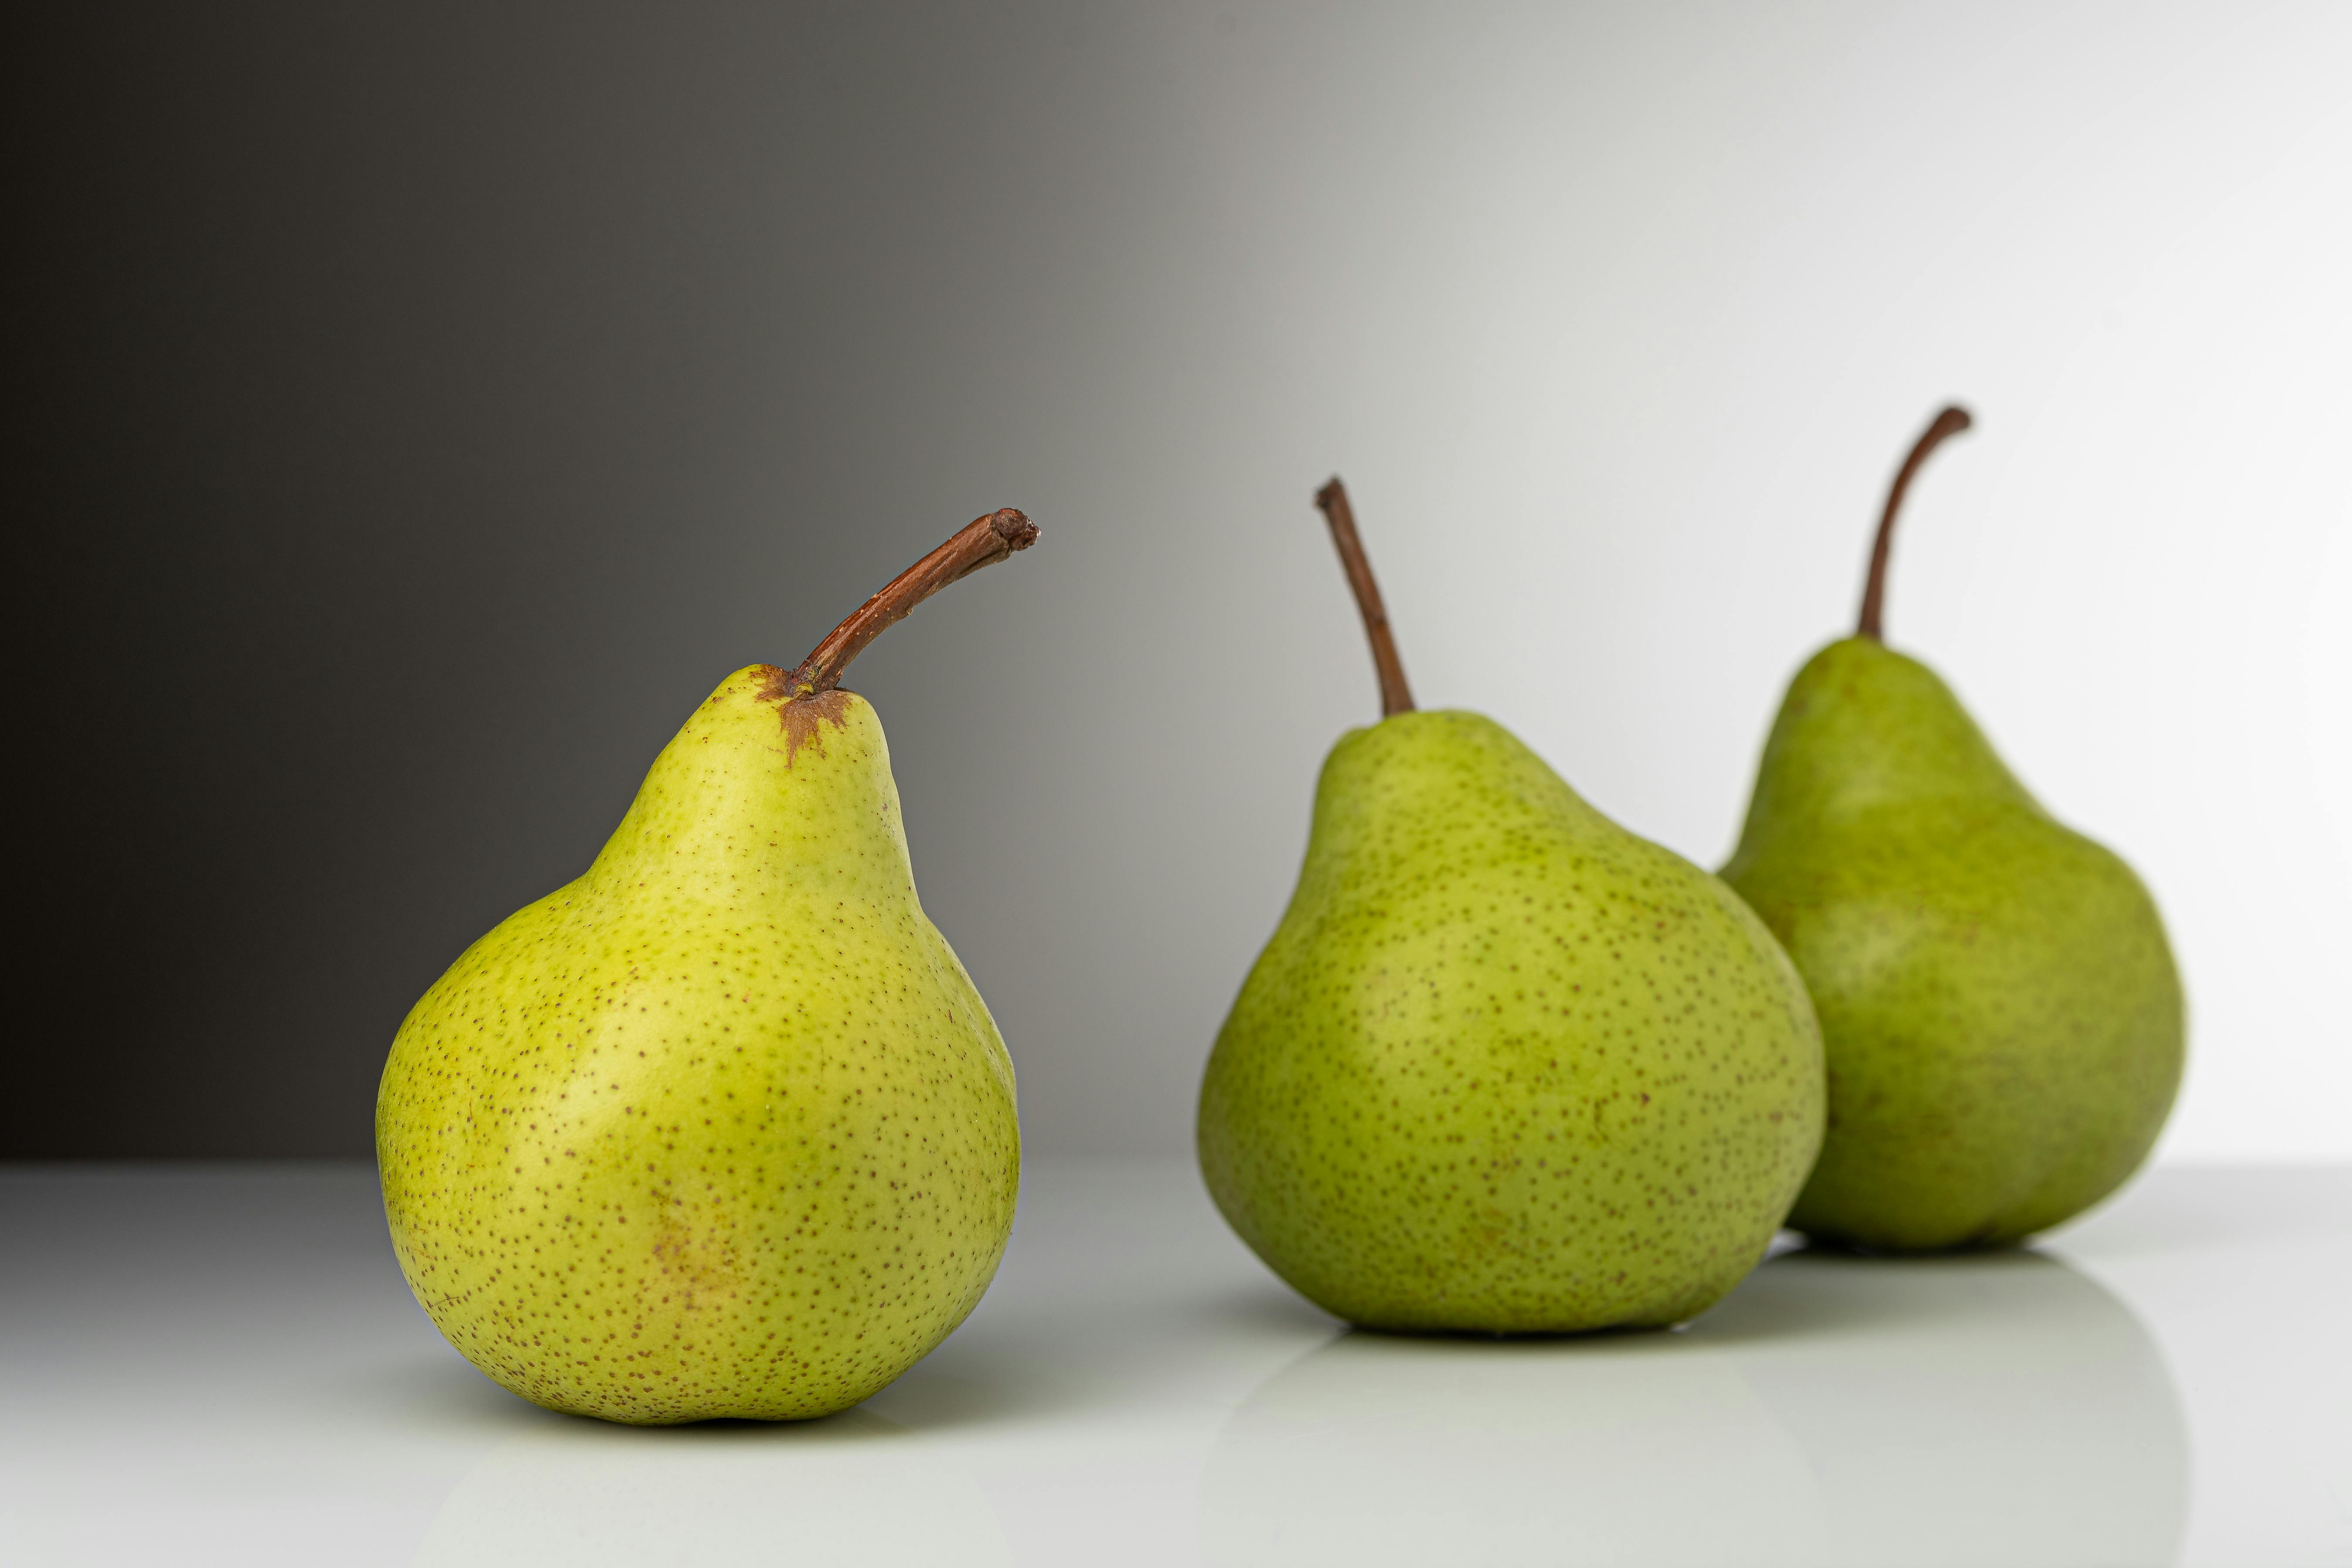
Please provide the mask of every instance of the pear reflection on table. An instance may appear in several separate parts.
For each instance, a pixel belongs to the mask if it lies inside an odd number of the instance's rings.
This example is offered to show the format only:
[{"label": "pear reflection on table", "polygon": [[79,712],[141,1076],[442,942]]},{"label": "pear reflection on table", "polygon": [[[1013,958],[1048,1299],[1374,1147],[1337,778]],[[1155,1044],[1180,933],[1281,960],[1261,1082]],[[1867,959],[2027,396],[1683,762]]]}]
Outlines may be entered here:
[{"label": "pear reflection on table", "polygon": [[1809,1457],[1825,1510],[1825,1564],[2165,1564],[2176,1561],[2186,1521],[2190,1467],[2185,1422],[2161,1351],[2128,1308],[2097,1283],[2050,1255],[2023,1250],[1898,1259],[1808,1249],[1773,1259],[1718,1313],[1694,1328],[1736,1344],[1746,1376]]},{"label": "pear reflection on table", "polygon": [[1539,1342],[1402,1338],[1359,1331],[1340,1336],[1276,1373],[1231,1419],[1207,1462],[1202,1522],[1210,1563],[1238,1565],[1437,1564],[1807,1563],[1813,1531],[1805,1458],[1724,1351],[1664,1332]]},{"label": "pear reflection on table", "polygon": [[1492,1342],[1345,1333],[1276,1373],[1228,1421],[1203,1478],[1203,1532],[1209,1561],[1222,1564],[1808,1564],[1823,1565],[2168,1564],[2178,1556],[2189,1476],[2184,1425],[2160,1352],[2128,1310],[2099,1285],[2050,1256],[2019,1251],[1893,1260],[1809,1251],[1774,1258],[1716,1310],[1683,1332]]},{"label": "pear reflection on table", "polygon": [[548,1417],[489,1452],[460,1482],[442,1506],[415,1560],[419,1568],[506,1568],[541,1562],[573,1568],[638,1568],[650,1563],[834,1563],[932,1568],[937,1563],[1009,1564],[1012,1560],[994,1511],[972,1478],[921,1436],[862,1409],[789,1426],[731,1422],[649,1430],[610,1426],[572,1417]]}]

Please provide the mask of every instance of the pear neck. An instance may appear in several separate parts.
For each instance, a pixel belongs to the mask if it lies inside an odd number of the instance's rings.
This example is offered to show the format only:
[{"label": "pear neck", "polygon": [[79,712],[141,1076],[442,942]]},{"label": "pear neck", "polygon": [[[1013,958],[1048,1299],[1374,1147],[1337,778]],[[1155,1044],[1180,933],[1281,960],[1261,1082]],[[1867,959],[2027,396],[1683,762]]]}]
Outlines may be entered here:
[{"label": "pear neck", "polygon": [[1790,823],[1843,819],[1888,805],[1964,797],[2009,804],[2039,813],[2040,809],[1950,689],[1927,666],[1867,639],[1855,637],[1830,645],[1813,658],[1792,682],[1767,743],[1743,837],[1743,847]]},{"label": "pear neck", "polygon": [[1539,758],[1496,721],[1473,712],[1442,710],[1403,715],[1348,732],[1333,748],[1318,779],[1308,865],[1332,870],[1353,882],[1444,879],[1477,864],[1515,857],[1548,833],[1601,831],[1607,824]]},{"label": "pear neck", "polygon": [[772,667],[752,667],[730,677],[656,759],[638,795],[589,874],[608,891],[659,885],[666,895],[723,905],[771,900],[797,888],[814,895],[867,900],[913,893],[898,799],[881,728],[870,705],[849,692],[834,693],[829,718],[791,752],[782,743],[762,691],[777,673]]}]

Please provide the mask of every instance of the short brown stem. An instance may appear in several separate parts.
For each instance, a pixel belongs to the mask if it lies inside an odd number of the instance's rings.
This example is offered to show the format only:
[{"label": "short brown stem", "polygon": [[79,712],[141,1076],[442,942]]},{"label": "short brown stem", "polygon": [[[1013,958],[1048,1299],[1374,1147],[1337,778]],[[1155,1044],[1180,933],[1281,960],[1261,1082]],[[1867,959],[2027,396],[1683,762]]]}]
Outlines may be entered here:
[{"label": "short brown stem", "polygon": [[1971,427],[1971,415],[1958,405],[1948,405],[1937,415],[1911,448],[1890,487],[1874,542],[1857,628],[1857,636],[1883,642],[1883,616],[1885,583],[1895,521],[1912,479],[1927,457],[1948,437]]},{"label": "short brown stem", "polygon": [[1009,508],[978,518],[889,583],[829,634],[785,679],[774,695],[796,700],[822,694],[835,688],[851,662],[878,636],[941,588],[1031,545],[1039,531],[1022,511]]},{"label": "short brown stem", "polygon": [[1349,499],[1340,480],[1336,476],[1316,494],[1316,504],[1324,512],[1365,625],[1380,684],[1383,718],[1414,710],[1414,704],[1395,645],[1380,592],[1357,531]]}]

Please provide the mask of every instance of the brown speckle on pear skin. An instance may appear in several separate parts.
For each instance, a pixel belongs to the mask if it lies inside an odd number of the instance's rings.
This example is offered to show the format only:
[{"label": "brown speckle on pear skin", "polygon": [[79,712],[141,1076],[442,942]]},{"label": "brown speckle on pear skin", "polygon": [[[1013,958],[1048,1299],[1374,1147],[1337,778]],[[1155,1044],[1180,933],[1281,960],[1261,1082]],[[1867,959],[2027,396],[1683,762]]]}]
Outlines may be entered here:
[{"label": "brown speckle on pear skin", "polygon": [[1603,819],[1505,730],[1472,713],[1407,712],[1343,738],[1326,764],[1298,889],[1220,1033],[1202,1090],[1198,1149],[1210,1192],[1237,1231],[1283,1279],[1334,1314],[1370,1327],[1423,1331],[1559,1332],[1679,1322],[1718,1300],[1761,1258],[1819,1147],[1823,1098],[1819,1033],[1795,971],[1749,910],[1707,874]]}]

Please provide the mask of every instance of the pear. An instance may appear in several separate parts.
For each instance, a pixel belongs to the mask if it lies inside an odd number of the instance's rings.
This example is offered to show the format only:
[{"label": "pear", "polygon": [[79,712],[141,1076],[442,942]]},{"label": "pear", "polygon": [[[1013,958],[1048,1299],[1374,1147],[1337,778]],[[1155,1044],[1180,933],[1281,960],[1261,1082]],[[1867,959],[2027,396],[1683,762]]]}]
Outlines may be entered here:
[{"label": "pear", "polygon": [[632,1424],[818,1417],[856,1405],[898,1376],[957,1327],[985,1291],[1006,1244],[1018,1187],[1019,1142],[1012,1068],[997,1028],[968,974],[919,904],[882,729],[870,705],[835,684],[863,647],[934,591],[1032,542],[1035,527],[1011,509],[977,520],[868,601],[793,671],[755,664],[724,679],[657,757],[621,824],[583,876],[511,916],[471,946],[415,1005],[395,1037],[381,1083],[375,1131],[385,1207],[398,1261],[419,1302],[449,1342],[499,1384],[550,1408]]},{"label": "pear", "polygon": [[1553,1332],[1678,1322],[1721,1299],[1763,1256],[1816,1154],[1823,1116],[1822,1049],[1803,984],[1768,931],[1730,891],[1704,871],[1608,821],[1502,726],[1470,711],[1416,711],[1344,491],[1335,479],[1319,496],[1374,647],[1385,717],[1340,739],[1323,765],[1298,888],[1217,1037],[1201,1092],[1197,1150],[1208,1189],[1231,1226],[1275,1272],[1323,1309],[1364,1327],[1406,1331]]},{"label": "pear", "polygon": [[1929,451],[1971,423],[1964,410],[1946,408],[1918,440],[1893,482],[1874,541],[1858,634],[1821,649],[1794,678],[1767,742],[1742,837],[1722,874],[1782,941],[1807,981],[1822,1020],[1830,1069],[1829,1126],[1822,1154],[1790,1223],[1823,1242],[1904,1251],[2006,1245],[2062,1222],[2109,1194],[2142,1163],[2165,1121],[2183,1069],[2185,1007],[2179,981],[2154,900],[2121,858],[2050,817],[2007,767],[1948,686],[1923,664],[1884,646],[1882,622],[1890,541],[1904,493]]}]

